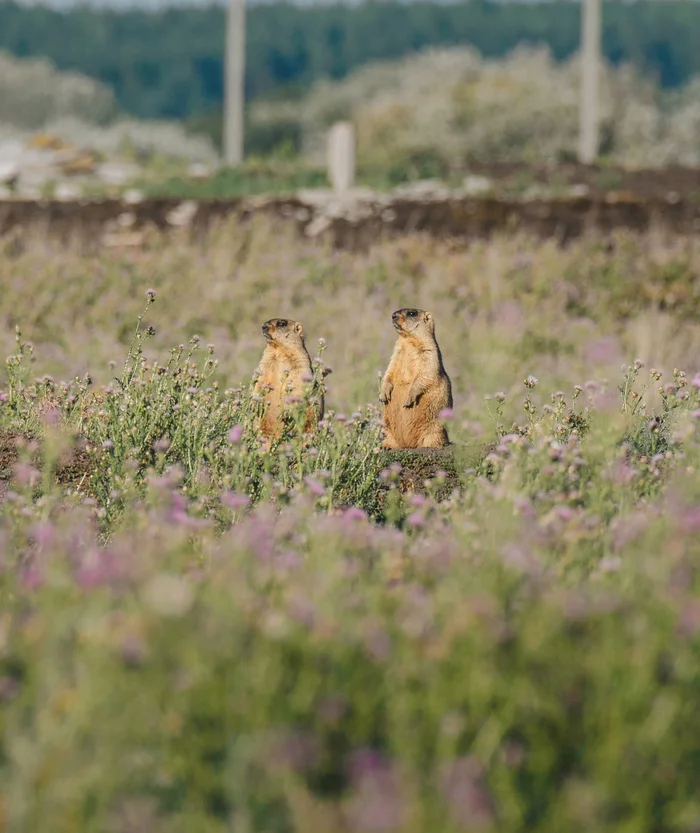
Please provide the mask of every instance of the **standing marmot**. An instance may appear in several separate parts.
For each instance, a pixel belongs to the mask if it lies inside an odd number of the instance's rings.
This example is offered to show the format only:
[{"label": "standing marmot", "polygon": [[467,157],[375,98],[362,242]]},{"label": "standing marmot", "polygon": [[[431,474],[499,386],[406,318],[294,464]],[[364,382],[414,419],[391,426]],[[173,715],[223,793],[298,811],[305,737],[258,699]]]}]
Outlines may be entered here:
[{"label": "standing marmot", "polygon": [[445,427],[438,419],[439,412],[453,405],[451,383],[444,369],[440,350],[436,341],[433,315],[422,310],[405,308],[392,313],[393,325],[399,334],[389,366],[382,381],[380,401],[384,403],[384,420],[386,432],[382,447],[390,449],[440,447],[448,445],[449,441]]},{"label": "standing marmot", "polygon": [[[269,320],[262,325],[262,332],[267,342],[258,370],[259,377],[255,385],[255,392],[264,397],[266,408],[259,429],[267,441],[279,438],[283,425],[282,412],[287,396],[302,397],[306,387],[313,377],[312,363],[304,343],[302,323],[287,319],[276,318]],[[314,394],[313,404],[308,410],[304,431],[312,430],[316,423],[323,417],[324,409],[323,389],[319,388]]]}]

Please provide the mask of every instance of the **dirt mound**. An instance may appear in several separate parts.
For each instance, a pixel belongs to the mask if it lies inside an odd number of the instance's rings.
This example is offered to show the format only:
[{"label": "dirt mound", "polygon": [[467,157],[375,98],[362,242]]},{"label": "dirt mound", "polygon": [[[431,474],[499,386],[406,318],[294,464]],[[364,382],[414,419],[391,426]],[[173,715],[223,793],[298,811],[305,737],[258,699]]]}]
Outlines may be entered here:
[{"label": "dirt mound", "polygon": [[398,464],[401,468],[399,472],[399,490],[403,493],[413,493],[426,496],[441,477],[442,481],[435,489],[435,495],[438,500],[446,499],[455,489],[460,489],[464,479],[469,473],[479,469],[491,446],[485,445],[463,446],[453,444],[445,448],[414,449],[408,450],[388,450],[382,452],[382,460],[384,467],[389,467],[393,464]]},{"label": "dirt mound", "polygon": [[[39,470],[43,467],[43,457],[41,443],[35,438],[30,437],[6,431],[0,431],[0,500],[2,500],[14,476],[14,467],[21,457],[20,451],[23,447],[29,450],[29,462]],[[87,444],[85,438],[76,438],[75,444],[61,455],[55,470],[55,478],[60,485],[67,486],[77,485],[87,479],[92,469],[92,460],[86,449]]]}]

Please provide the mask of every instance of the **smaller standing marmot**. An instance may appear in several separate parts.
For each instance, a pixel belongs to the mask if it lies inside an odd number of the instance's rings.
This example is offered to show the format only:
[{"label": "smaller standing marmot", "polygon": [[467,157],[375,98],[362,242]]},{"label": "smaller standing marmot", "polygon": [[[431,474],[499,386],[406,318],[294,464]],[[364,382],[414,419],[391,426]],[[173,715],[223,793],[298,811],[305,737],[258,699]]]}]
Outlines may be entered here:
[{"label": "smaller standing marmot", "polygon": [[[255,392],[264,398],[266,410],[258,428],[269,445],[270,440],[278,439],[283,426],[283,410],[287,396],[303,398],[305,389],[313,376],[312,363],[304,342],[302,324],[288,319],[274,318],[262,324],[262,333],[267,342],[258,370],[259,376],[255,385]],[[323,416],[324,410],[323,388],[315,391],[313,405],[308,409],[304,432],[311,431]]]},{"label": "smaller standing marmot", "polygon": [[436,340],[433,316],[422,310],[405,308],[392,313],[392,322],[399,334],[389,366],[383,378],[379,400],[384,403],[384,420],[386,432],[382,447],[392,449],[441,447],[449,445],[448,433],[439,418],[440,411],[453,406],[451,383],[445,371],[440,350]]}]

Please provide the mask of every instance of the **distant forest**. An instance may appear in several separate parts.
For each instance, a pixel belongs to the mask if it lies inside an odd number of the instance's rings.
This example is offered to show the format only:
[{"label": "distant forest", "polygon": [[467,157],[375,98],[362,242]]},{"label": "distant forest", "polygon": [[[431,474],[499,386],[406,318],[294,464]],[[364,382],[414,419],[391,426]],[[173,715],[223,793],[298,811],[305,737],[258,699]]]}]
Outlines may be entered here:
[{"label": "distant forest", "polygon": [[[493,3],[486,0],[447,4],[370,0],[358,6],[330,5],[300,7],[278,2],[249,6],[247,44],[247,93],[250,98],[298,95],[320,76],[339,78],[369,60],[393,59],[426,47],[471,44],[488,57],[499,57],[522,43],[548,44],[557,59],[564,59],[579,47],[580,5],[569,1],[526,4]],[[114,91],[119,108],[138,117],[194,119],[219,111],[222,98],[222,70],[225,18],[221,7],[117,12],[77,7],[63,12],[0,0],[0,48],[22,57],[46,56],[59,68],[78,71],[108,84]],[[604,54],[614,63],[630,61],[666,87],[679,86],[700,71],[700,2],[645,0],[633,3],[612,1],[604,4]]]}]

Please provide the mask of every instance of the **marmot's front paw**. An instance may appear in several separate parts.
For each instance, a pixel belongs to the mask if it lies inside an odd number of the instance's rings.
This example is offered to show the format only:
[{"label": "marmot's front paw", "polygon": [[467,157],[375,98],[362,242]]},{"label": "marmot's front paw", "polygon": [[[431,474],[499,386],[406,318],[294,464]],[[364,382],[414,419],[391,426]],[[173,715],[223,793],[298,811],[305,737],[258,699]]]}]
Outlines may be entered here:
[{"label": "marmot's front paw", "polygon": [[390,400],[393,389],[393,383],[387,382],[382,385],[379,398],[383,404],[387,404]]}]

